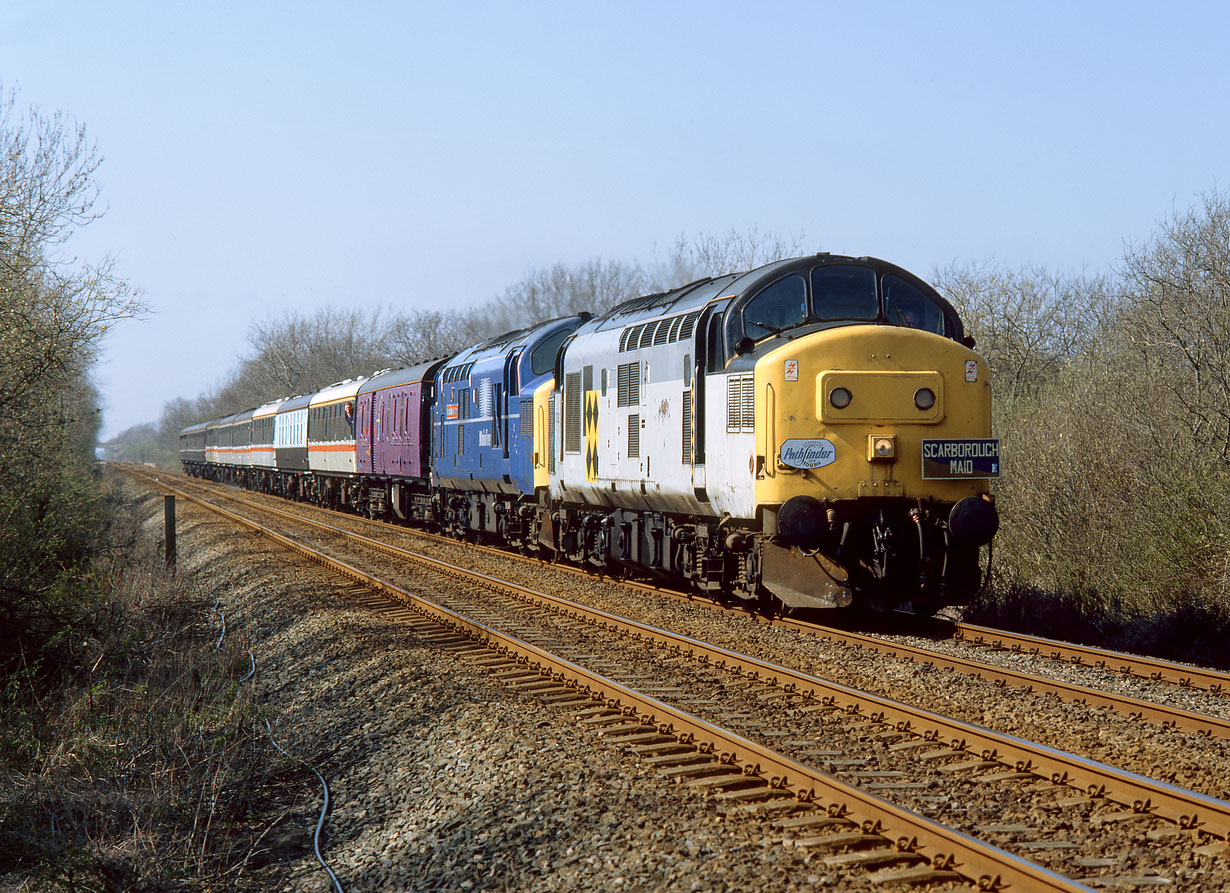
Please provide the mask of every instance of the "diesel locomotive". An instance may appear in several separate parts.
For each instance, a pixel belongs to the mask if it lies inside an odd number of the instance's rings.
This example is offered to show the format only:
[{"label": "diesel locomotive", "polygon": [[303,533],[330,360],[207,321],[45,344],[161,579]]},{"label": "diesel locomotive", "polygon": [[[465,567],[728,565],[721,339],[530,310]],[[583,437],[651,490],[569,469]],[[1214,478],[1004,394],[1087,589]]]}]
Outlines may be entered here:
[{"label": "diesel locomotive", "polygon": [[462,537],[493,539],[551,560],[567,560],[600,570],[673,578],[699,591],[773,611],[857,606],[883,610],[908,602],[922,614],[968,599],[980,585],[982,555],[999,527],[989,483],[999,475],[999,441],[991,435],[990,376],[953,307],[919,277],[880,259],[823,254],[779,261],[750,271],[703,279],[665,293],[635,298],[600,315],[578,314],[494,338],[447,358],[332,386],[323,391],[187,428],[180,437],[186,472],[363,514],[429,526]]}]

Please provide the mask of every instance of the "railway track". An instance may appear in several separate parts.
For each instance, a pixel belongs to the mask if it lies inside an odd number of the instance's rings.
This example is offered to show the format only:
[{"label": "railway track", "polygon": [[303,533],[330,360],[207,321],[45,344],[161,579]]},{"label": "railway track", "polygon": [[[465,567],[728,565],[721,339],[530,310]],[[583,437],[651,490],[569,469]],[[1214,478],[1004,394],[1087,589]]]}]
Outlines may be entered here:
[{"label": "railway track", "polygon": [[[997,675],[993,666],[977,660],[946,660],[949,656],[929,648],[903,645],[893,634],[951,640],[981,650],[1040,657],[1068,666],[1098,669],[1123,676],[1218,694],[1230,694],[1230,672],[1052,639],[961,622],[926,620],[908,614],[905,622],[916,628],[907,631],[893,630],[885,636],[869,635],[817,622],[786,617],[769,619],[741,608],[703,599],[688,593],[633,579],[620,579],[621,584],[664,597],[682,599],[728,613],[746,616],[756,622],[768,623],[887,654],[899,653],[914,659],[934,654],[933,661],[946,668],[1036,690],[1047,690],[1044,683],[1009,673]],[[470,548],[533,564],[540,560],[493,546],[469,544]],[[1058,686],[1050,693],[1079,702],[1086,696],[1081,690]],[[583,577],[595,577],[595,570],[559,564],[552,567]],[[354,521],[366,520],[352,514],[312,506],[315,511]],[[414,529],[417,536],[449,543],[457,542],[451,538]],[[1158,716],[1157,721],[1167,723],[1166,716]],[[181,475],[183,481],[201,482]]]},{"label": "railway track", "polygon": [[1015,653],[1039,655],[1074,665],[1094,667],[1125,675],[1218,693],[1230,693],[1230,673],[1088,646],[1079,645],[966,623],[953,623],[954,639],[978,646]]},{"label": "railway track", "polygon": [[[470,618],[469,634],[489,643],[493,624],[474,619],[497,601],[508,601],[500,625],[515,624],[528,650],[515,650],[517,664],[501,665],[512,681],[568,703],[583,684],[563,675],[579,665],[565,658],[543,656],[571,650],[594,661],[596,645],[616,634],[650,651],[633,661],[621,653],[600,680],[582,683],[612,703],[582,709],[581,721],[608,729],[610,739],[635,749],[664,771],[755,808],[789,813],[778,822],[785,834],[807,833],[806,841],[849,848],[840,858],[863,866],[910,863],[930,854],[929,865],[888,869],[886,875],[941,881],[954,869],[972,883],[993,884],[995,867],[1001,883],[1021,889],[1082,889],[1075,886],[1046,887],[1049,873],[1010,881],[999,863],[985,854],[951,857],[959,844],[924,836],[904,817],[875,803],[849,807],[849,785],[821,772],[826,782],[802,773],[803,759],[827,761],[830,771],[844,759],[833,754],[872,752],[876,768],[852,767],[854,778],[882,779],[865,785],[927,789],[960,778],[964,787],[994,786],[997,809],[1011,801],[1010,814],[1058,814],[1060,829],[1072,822],[1068,812],[1094,807],[1080,823],[1080,838],[1021,823],[973,823],[984,836],[1008,835],[1018,850],[1079,847],[1108,852],[1123,842],[1123,828],[1147,826],[1157,840],[1180,837],[1179,850],[1199,852],[1222,846],[1230,825],[1230,804],[933,714],[618,617],[456,567],[441,570],[433,559],[417,556],[422,571],[485,587],[482,597],[471,596],[464,615],[454,607],[435,606]],[[661,679],[662,667],[680,662],[688,666],[677,688],[695,712],[667,713],[669,705],[627,683],[638,678]],[[412,559],[406,551],[254,502],[250,507],[349,541],[356,548]],[[713,721],[742,718],[729,704],[741,697],[758,736],[792,745],[773,751]],[[334,566],[349,577],[404,600],[408,592],[357,570],[358,560]],[[579,641],[558,643],[559,631],[576,624],[589,632],[570,631]],[[815,742],[844,739],[847,747],[816,752]],[[794,814],[818,800],[827,805],[825,813]],[[826,824],[854,817],[857,828],[826,829]],[[887,848],[873,844],[886,832],[897,841]],[[1085,868],[1116,864],[1094,856]],[[929,780],[899,782],[900,777]]]},{"label": "railway track", "polygon": [[[621,579],[621,585],[696,604],[715,611],[746,617],[751,622],[796,631],[832,642],[967,675],[1023,691],[1049,694],[1069,703],[1109,708],[1136,721],[1230,740],[1230,719],[1181,708],[1150,698],[1113,693],[1091,685],[1078,684],[1042,674],[904,642],[901,638],[868,634],[794,618],[770,618],[641,582]],[[1076,666],[1098,668],[1156,683],[1170,683],[1218,695],[1230,692],[1230,674],[1180,664],[969,625],[948,624],[957,640],[1013,654],[1027,654],[1051,659],[1067,667]],[[538,560],[489,546],[467,544],[468,550],[535,564]],[[240,498],[232,488],[214,488],[185,477],[179,483],[191,483],[232,499]],[[311,511],[324,513],[349,522],[373,524],[350,514],[312,507]],[[592,580],[594,575],[585,569],[562,565],[551,565],[561,572]],[[413,535],[451,544],[456,540],[415,530]]]}]

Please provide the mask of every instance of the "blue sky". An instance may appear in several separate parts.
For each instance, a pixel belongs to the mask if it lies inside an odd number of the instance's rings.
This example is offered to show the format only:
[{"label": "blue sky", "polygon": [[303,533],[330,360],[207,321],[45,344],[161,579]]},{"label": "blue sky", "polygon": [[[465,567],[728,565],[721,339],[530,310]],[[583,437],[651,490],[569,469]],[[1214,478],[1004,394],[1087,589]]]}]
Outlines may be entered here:
[{"label": "blue sky", "polygon": [[682,235],[743,230],[805,235],[807,249],[878,255],[924,275],[951,262],[1037,263],[1067,271],[1110,269],[1127,241],[1144,240],[1170,211],[1230,182],[1230,67],[1224,45],[1230,6],[1211,3],[518,3],[96,3],[31,4],[0,2],[0,84],[19,88],[19,102],[84,122],[106,160],[99,176],[108,213],[69,242],[77,257],[116,256],[121,273],[144,290],[152,315],[114,331],[97,375],[105,400],[105,437],[158,416],[165,401],[212,389],[239,360],[250,322],[289,311],[362,303],[398,309],[472,306],[486,301],[536,267],[593,259],[647,259]]}]

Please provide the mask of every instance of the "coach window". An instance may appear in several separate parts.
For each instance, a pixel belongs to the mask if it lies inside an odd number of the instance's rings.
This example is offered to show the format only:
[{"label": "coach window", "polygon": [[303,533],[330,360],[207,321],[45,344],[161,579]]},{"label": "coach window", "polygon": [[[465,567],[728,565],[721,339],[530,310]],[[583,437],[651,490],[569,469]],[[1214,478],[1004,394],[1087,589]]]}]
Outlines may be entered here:
[{"label": "coach window", "polygon": [[879,316],[875,272],[867,267],[841,264],[819,266],[811,273],[814,311],[820,320],[874,320]]},{"label": "coach window", "polygon": [[[760,339],[803,323],[807,317],[806,281],[798,274],[788,276],[766,287],[744,307],[742,314],[745,334],[754,339]],[[872,284],[874,300],[874,278]]]}]

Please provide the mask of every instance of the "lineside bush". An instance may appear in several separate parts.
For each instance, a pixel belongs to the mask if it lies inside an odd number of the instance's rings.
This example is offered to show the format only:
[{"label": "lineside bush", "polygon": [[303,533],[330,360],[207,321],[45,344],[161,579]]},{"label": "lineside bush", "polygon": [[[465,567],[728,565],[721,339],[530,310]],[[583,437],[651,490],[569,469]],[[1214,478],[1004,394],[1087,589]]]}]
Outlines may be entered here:
[{"label": "lineside bush", "polygon": [[1230,666],[1230,375],[1230,198],[1211,194],[1192,210],[1176,213],[1145,246],[1130,250],[1115,278],[1056,277],[1035,269],[1016,274],[949,269],[938,277],[968,318],[992,366],[997,432],[1004,444],[1004,474],[996,487],[1002,516],[991,587],[966,611],[967,619],[1220,666]]}]

